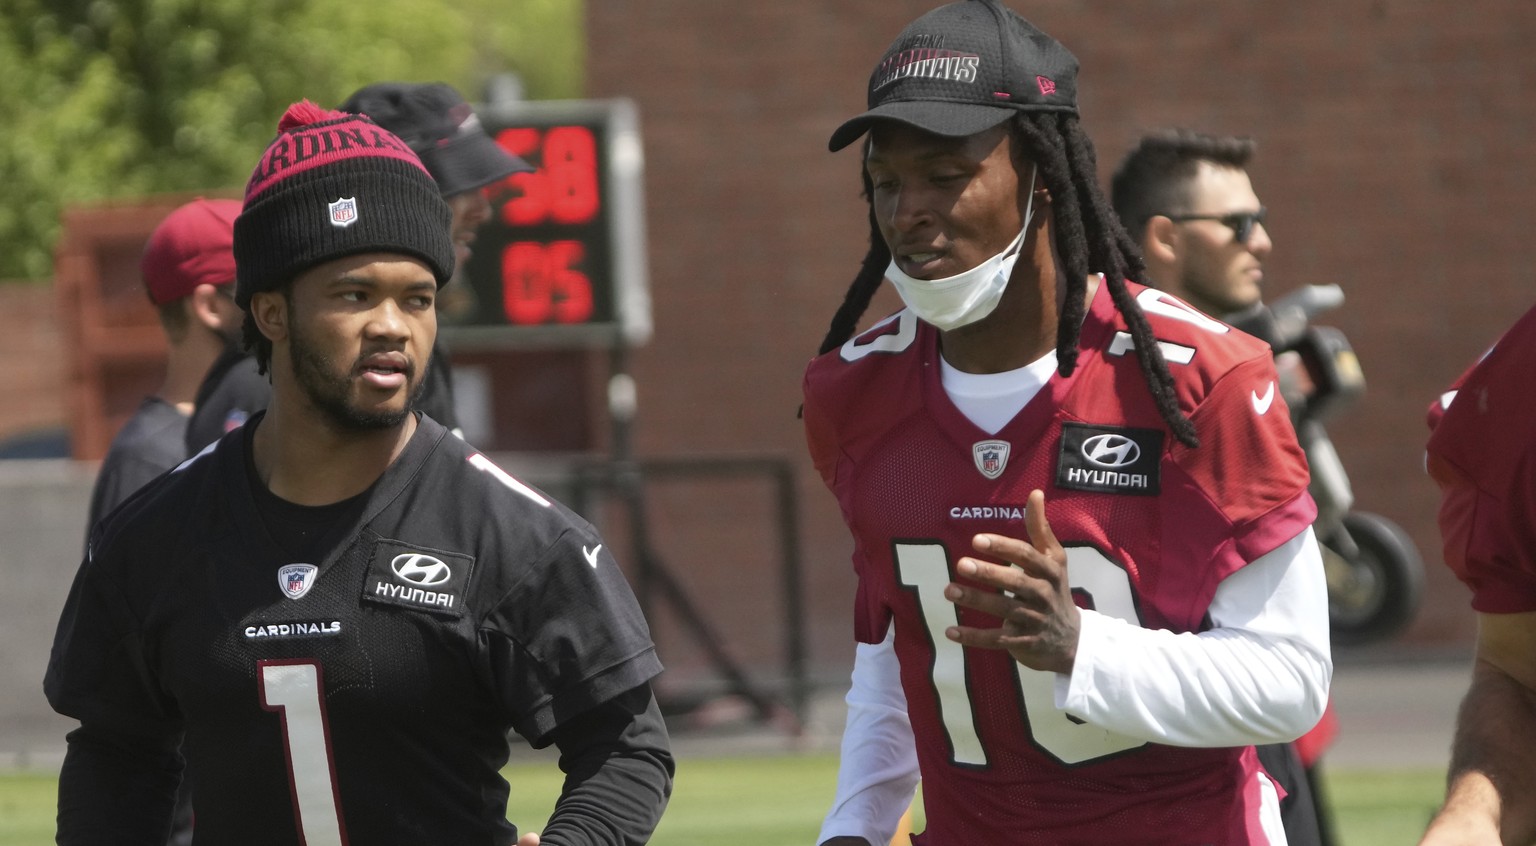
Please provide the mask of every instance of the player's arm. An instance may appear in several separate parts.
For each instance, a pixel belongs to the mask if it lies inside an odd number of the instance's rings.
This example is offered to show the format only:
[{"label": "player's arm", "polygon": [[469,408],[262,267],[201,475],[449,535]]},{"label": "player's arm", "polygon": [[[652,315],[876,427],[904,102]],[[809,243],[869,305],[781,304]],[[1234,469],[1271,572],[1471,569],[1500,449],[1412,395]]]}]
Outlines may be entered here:
[{"label": "player's arm", "polygon": [[1043,494],[1032,493],[1027,514],[1028,541],[993,535],[978,536],[978,551],[1009,566],[966,557],[957,562],[957,572],[993,590],[950,584],[946,594],[950,600],[1000,618],[1003,625],[993,629],[953,627],[948,636],[970,647],[1006,649],[1029,668],[1056,673],[1056,707],[1078,718],[1122,735],[1171,745],[1217,747],[1289,742],[1314,726],[1325,708],[1332,667],[1328,635],[1326,589],[1318,546],[1310,528],[1224,579],[1210,605],[1211,630],[1196,634],[1144,628],[1111,616],[1077,608],[1072,599],[1065,552],[1045,522]]},{"label": "player's arm", "polygon": [[1512,614],[1480,614],[1473,680],[1460,706],[1449,774],[1447,800],[1421,841],[1421,846],[1464,846],[1471,844],[1527,843],[1536,841],[1536,744],[1514,740],[1536,736],[1536,612]]},{"label": "player's arm", "polygon": [[550,819],[537,842],[554,846],[642,844],[648,841],[661,816],[671,792],[674,767],[667,731],[649,684],[643,684],[559,725],[551,735],[560,753],[560,766],[567,778]]},{"label": "player's arm", "polygon": [[889,843],[912,799],[919,778],[914,739],[900,678],[899,663],[893,647],[893,627],[880,644],[858,644],[847,702],[848,714],[841,744],[837,789],[831,810],[825,818],[817,842],[826,846],[857,846]]},{"label": "player's arm", "polygon": [[[146,680],[146,666],[129,612],[119,600],[123,591],[103,572],[103,567],[89,553],[77,573],[59,623],[44,683],[45,694],[56,712],[80,720],[80,727],[66,735],[67,747],[59,782],[57,843],[62,844],[165,844],[183,763],[178,750],[181,727],[171,705],[158,697]],[[99,527],[93,534],[93,545],[98,544],[103,532]]]},{"label": "player's arm", "polygon": [[108,843],[124,846],[164,846],[169,835],[176,792],[183,764],[174,739],[134,735],[86,724],[66,735],[67,749],[59,779],[57,826],[57,843],[61,846],[95,846]]}]

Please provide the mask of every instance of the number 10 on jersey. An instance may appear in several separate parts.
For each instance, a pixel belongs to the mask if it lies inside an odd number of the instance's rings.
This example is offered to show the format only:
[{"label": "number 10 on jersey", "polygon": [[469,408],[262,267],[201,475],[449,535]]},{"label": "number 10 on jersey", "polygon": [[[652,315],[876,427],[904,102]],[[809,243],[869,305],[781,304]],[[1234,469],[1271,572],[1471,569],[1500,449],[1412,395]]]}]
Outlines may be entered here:
[{"label": "number 10 on jersey", "polygon": [[[989,764],[987,748],[976,727],[975,706],[967,679],[971,650],[945,637],[946,628],[959,624],[959,608],[942,595],[953,577],[948,552],[940,542],[906,542],[893,545],[899,583],[913,591],[934,655],[930,679],[952,752],[952,764],[982,768]],[[1013,661],[1026,725],[1034,744],[1065,764],[1081,763],[1141,746],[1145,742],[1078,721],[1054,707],[1055,674],[1031,669]],[[1089,594],[1095,610],[1140,625],[1127,573],[1096,548],[1085,546],[1066,547],[1071,588]]]}]

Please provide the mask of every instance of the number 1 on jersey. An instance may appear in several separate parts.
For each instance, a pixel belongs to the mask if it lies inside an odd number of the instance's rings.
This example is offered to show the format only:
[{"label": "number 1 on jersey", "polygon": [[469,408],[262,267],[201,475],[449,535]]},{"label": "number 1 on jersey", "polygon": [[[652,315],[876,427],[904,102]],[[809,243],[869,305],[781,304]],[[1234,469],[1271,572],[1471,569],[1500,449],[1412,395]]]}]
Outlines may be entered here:
[{"label": "number 1 on jersey", "polygon": [[264,709],[278,713],[282,719],[284,744],[300,842],[308,846],[344,846],[346,839],[337,803],[335,774],[331,757],[329,731],[322,705],[323,687],[319,664],[307,661],[258,661],[261,689],[261,704]]}]

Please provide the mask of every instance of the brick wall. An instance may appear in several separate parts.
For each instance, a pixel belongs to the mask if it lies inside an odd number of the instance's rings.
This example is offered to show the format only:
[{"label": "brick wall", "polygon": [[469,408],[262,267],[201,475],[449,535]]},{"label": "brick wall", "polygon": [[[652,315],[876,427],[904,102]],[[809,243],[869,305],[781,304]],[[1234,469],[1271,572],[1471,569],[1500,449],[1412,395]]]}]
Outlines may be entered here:
[{"label": "brick wall", "polygon": [[[1255,136],[1262,146],[1252,172],[1277,246],[1268,273],[1276,292],[1304,283],[1341,283],[1349,304],[1330,317],[1354,342],[1371,386],[1364,403],[1340,416],[1332,430],[1357,487],[1358,505],[1403,523],[1424,552],[1430,570],[1424,605],[1404,644],[1466,639],[1472,633],[1465,593],[1440,565],[1433,518],[1436,493],[1421,471],[1425,405],[1536,296],[1523,246],[1536,221],[1533,149],[1536,4],[1473,0],[1454,9],[1426,0],[1304,0],[1294,3],[1211,3],[1192,0],[1106,4],[1016,1],[1013,5],[1070,47],[1082,60],[1082,107],[1106,180],[1122,152],[1146,129],[1170,125]],[[656,339],[634,357],[642,405],[636,440],[642,454],[774,449],[799,461],[815,660],[824,668],[846,662],[851,588],[847,541],[833,502],[806,461],[798,423],[799,375],[862,256],[864,232],[854,152],[826,153],[825,138],[842,119],[862,108],[868,70],[897,30],[931,4],[909,0],[852,0],[730,4],[698,0],[652,0],[641,15],[625,0],[588,0],[590,96],[629,96],[639,101],[645,141]],[[726,640],[743,655],[761,656],[770,621],[739,603],[740,554],[767,542],[736,515],[711,513],[705,491],[674,504],[659,540],[692,587],[728,620]]]},{"label": "brick wall", "polygon": [[0,333],[0,395],[9,399],[0,405],[0,441],[29,435],[45,429],[63,427],[66,418],[64,385],[67,367],[63,354],[63,335],[58,318],[54,290],[49,284],[0,283],[0,314],[4,314],[8,324],[6,331]]}]

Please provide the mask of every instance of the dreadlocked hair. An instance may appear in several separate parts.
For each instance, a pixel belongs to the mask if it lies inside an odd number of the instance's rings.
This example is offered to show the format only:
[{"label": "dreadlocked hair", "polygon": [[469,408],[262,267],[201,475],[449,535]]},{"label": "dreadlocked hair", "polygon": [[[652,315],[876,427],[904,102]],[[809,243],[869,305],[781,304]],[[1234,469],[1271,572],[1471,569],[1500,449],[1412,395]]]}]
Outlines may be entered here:
[{"label": "dreadlocked hair", "polygon": [[[860,171],[863,187],[863,196],[868,203],[868,221],[870,229],[870,245],[858,274],[845,294],[844,300],[832,320],[827,334],[821,344],[818,354],[823,354],[842,345],[856,333],[857,325],[883,280],[891,258],[889,248],[880,232],[873,205],[873,185],[866,169],[861,166]],[[867,157],[869,142],[866,138],[864,152]]]},{"label": "dreadlocked hair", "polygon": [[[1097,181],[1095,153],[1076,116],[1068,113],[1021,112],[1012,119],[1011,128],[1021,156],[1035,162],[1052,192],[1056,243],[1066,274],[1066,295],[1057,330],[1058,373],[1067,378],[1077,366],[1081,325],[1086,311],[1087,278],[1094,271],[1102,272],[1113,302],[1129,327],[1140,369],[1162,418],[1177,440],[1193,449],[1200,444],[1192,422],[1179,410],[1173,378],[1144,314],[1125,284],[1128,279],[1147,286],[1140,251],[1114,214]],[[819,349],[822,354],[836,349],[854,335],[859,321],[879,287],[891,257],[874,215],[872,183],[861,167],[865,199],[869,201],[870,246],[856,278],[852,282]]]}]

